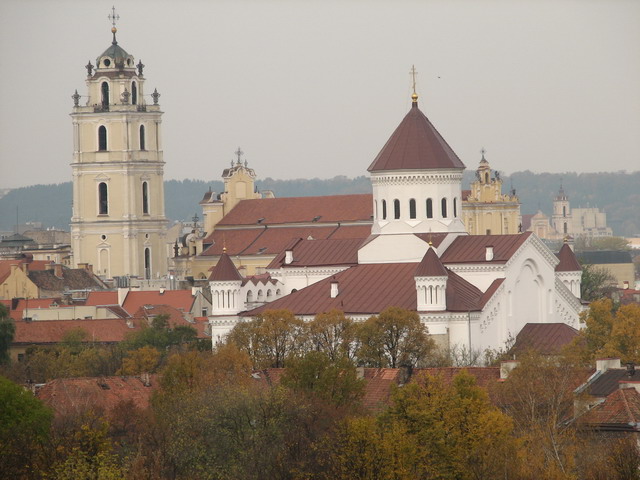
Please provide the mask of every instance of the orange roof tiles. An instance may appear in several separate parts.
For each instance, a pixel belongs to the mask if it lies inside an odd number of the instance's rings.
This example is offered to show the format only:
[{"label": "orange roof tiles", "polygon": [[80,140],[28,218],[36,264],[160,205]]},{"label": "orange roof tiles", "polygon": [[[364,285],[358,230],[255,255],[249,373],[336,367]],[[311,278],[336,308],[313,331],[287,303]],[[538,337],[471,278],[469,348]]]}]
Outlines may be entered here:
[{"label": "orange roof tiles", "polygon": [[634,387],[619,389],[610,394],[603,403],[599,404],[578,419],[581,424],[585,424],[602,428],[611,427],[617,427],[621,430],[637,430],[640,423],[640,394]]},{"label": "orange roof tiles", "polygon": [[361,222],[371,222],[373,200],[371,194],[354,194],[352,195],[339,195],[312,197],[299,197],[256,199],[250,199],[241,201],[219,222],[218,226],[239,225],[266,225],[304,223],[313,222],[317,216],[316,223]]},{"label": "orange roof tiles", "polygon": [[195,299],[190,290],[175,290],[153,291],[142,291],[130,290],[127,294],[122,306],[129,314],[133,314],[141,307],[148,305],[168,305],[186,312],[190,312],[194,303]]},{"label": "orange roof tiles", "polygon": [[129,327],[125,319],[116,319],[55,320],[39,321],[26,321],[22,320],[14,322],[16,327],[13,344],[44,344],[59,343],[69,331],[80,328],[87,332],[86,342],[98,342],[113,343],[123,341],[127,333],[136,330],[137,326]]},{"label": "orange roof tiles", "polygon": [[[532,234],[530,231],[522,234],[502,235],[464,235],[458,236],[441,256],[440,259],[445,265],[451,263],[506,263],[518,249]],[[486,250],[489,246],[493,247],[493,259],[490,261],[485,260]]]},{"label": "orange roof tiles", "polygon": [[85,305],[90,306],[117,305],[118,303],[118,291],[90,291],[85,302]]},{"label": "orange roof tiles", "polygon": [[0,260],[0,283],[4,282],[9,276],[11,272],[11,266],[16,265],[21,269],[23,264],[27,264],[28,271],[43,271],[54,262],[49,261],[39,260],[33,260],[29,256],[24,258],[7,260]]},{"label": "orange roof tiles", "polygon": [[113,409],[123,402],[132,402],[138,409],[146,409],[149,405],[152,394],[158,387],[158,376],[149,374],[148,380],[143,380],[139,377],[98,377],[64,378],[53,380],[37,390],[36,396],[54,410],[56,417],[81,413],[90,409],[98,409],[103,411],[109,416]]},{"label": "orange roof tiles", "polygon": [[390,170],[415,170],[448,168],[463,169],[466,167],[423,113],[417,108],[417,103],[413,103],[412,107],[367,170],[371,172]]}]

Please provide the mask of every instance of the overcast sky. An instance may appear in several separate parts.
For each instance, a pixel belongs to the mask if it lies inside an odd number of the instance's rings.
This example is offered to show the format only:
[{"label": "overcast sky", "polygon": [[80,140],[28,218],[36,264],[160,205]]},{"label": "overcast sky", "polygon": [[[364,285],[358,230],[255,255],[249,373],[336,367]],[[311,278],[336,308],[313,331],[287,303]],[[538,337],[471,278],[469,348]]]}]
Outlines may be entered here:
[{"label": "overcast sky", "polygon": [[[475,169],[483,146],[493,167],[508,173],[521,170],[557,172],[635,171],[640,169],[640,0],[420,1],[300,1],[196,1],[129,0],[117,2],[119,45],[145,64],[146,93],[158,88],[163,115],[165,179],[218,179],[239,145],[260,178],[361,176],[410,107],[410,67],[416,64],[420,107],[468,167]],[[111,43],[109,13],[113,1],[1,0],[0,9],[0,188],[71,180],[72,133],[70,116],[74,89],[86,96],[84,65],[95,60]]]}]

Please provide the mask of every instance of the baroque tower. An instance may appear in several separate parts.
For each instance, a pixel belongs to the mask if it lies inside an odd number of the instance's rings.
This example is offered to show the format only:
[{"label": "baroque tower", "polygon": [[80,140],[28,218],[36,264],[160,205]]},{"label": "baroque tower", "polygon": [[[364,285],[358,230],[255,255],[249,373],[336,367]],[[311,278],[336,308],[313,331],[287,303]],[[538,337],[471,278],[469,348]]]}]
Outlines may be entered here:
[{"label": "baroque tower", "polygon": [[557,195],[554,199],[553,205],[552,226],[558,233],[564,236],[573,234],[572,223],[572,217],[569,200],[565,193],[562,185],[561,185]]},{"label": "baroque tower", "polygon": [[[159,95],[156,90],[149,95],[145,94],[144,66],[141,61],[136,65],[133,57],[117,43],[115,21],[119,18],[112,9],[112,43],[96,60],[95,68],[90,61],[87,66],[87,90],[86,103],[80,104],[81,97],[76,91],[72,97],[75,103],[71,114],[73,126],[73,206],[71,229],[74,264],[85,263],[93,264],[95,273],[103,277],[130,276],[148,279],[164,276],[167,272],[166,233],[166,221],[164,208],[163,161],[161,126],[162,112],[158,103]],[[149,96],[152,100],[153,104],[146,104]]]}]

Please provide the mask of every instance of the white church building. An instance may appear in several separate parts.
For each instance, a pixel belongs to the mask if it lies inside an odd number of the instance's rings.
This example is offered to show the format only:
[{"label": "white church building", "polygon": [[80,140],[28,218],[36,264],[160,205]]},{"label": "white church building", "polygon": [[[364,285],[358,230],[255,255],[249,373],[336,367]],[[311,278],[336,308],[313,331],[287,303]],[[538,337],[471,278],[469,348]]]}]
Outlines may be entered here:
[{"label": "white church building", "polygon": [[531,232],[507,235],[467,235],[461,213],[463,163],[418,107],[418,97],[414,92],[412,107],[368,169],[373,187],[373,221],[369,238],[296,238],[269,264],[266,274],[244,278],[226,253],[222,254],[209,279],[213,306],[210,321],[214,342],[220,340],[239,322],[247,320],[268,309],[289,309],[299,318],[310,319],[319,313],[337,308],[353,319],[363,321],[390,306],[402,307],[417,312],[430,333],[442,344],[476,350],[501,347],[528,323],[564,323],[577,328],[582,304],[579,298],[581,269],[569,245],[565,244],[556,256]]}]

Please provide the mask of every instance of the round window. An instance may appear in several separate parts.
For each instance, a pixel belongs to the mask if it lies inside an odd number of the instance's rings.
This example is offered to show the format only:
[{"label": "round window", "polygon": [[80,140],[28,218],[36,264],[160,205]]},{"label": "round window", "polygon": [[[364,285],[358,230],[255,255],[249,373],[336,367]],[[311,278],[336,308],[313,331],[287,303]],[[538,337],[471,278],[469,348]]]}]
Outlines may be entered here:
[{"label": "round window", "polygon": [[145,238],[148,239],[149,238],[149,234],[147,234],[149,233],[145,234]]},{"label": "round window", "polygon": [[109,67],[111,63],[110,59],[104,59],[103,64],[106,66],[104,67]]},{"label": "round window", "polygon": [[102,236],[101,234],[101,238],[103,241],[107,239],[107,236],[103,234]]}]

